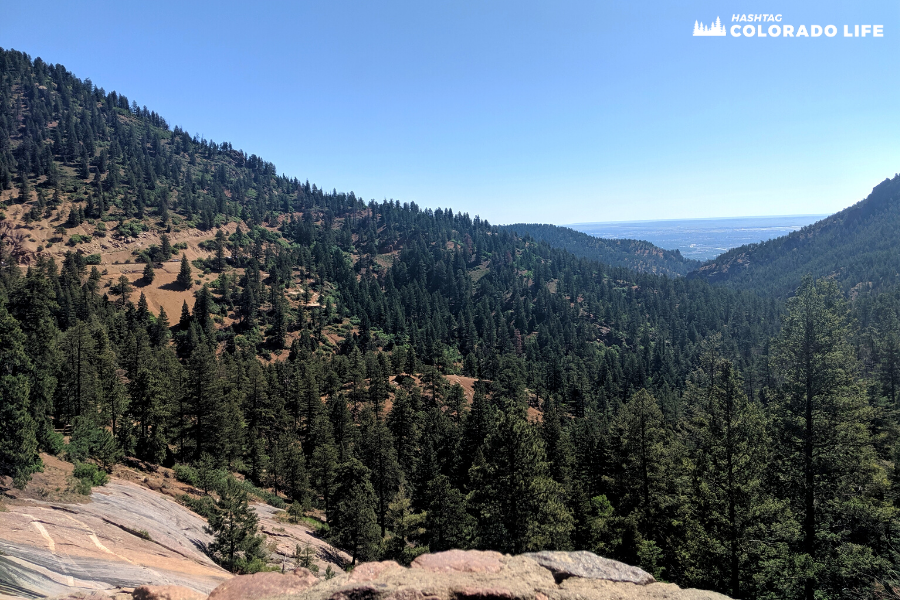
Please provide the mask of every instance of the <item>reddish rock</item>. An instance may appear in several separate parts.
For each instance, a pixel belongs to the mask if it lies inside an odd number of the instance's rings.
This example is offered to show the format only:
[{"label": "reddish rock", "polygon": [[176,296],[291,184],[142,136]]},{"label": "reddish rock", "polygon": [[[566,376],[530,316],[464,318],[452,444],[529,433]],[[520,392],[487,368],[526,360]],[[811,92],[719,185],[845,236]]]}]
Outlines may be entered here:
[{"label": "reddish rock", "polygon": [[136,588],[132,594],[133,600],[206,600],[206,595],[197,591],[182,586],[172,585],[159,586],[151,585],[145,585]]},{"label": "reddish rock", "polygon": [[396,561],[387,561],[364,563],[357,566],[350,574],[348,581],[353,583],[368,582],[372,581],[388,570],[399,569],[403,568]]},{"label": "reddish rock", "polygon": [[263,600],[267,598],[300,593],[317,584],[319,580],[307,569],[299,568],[291,573],[283,574],[275,572],[267,572],[238,576],[220,585],[209,594],[209,600],[241,600],[249,598],[256,600]]},{"label": "reddish rock", "polygon": [[383,596],[380,600],[440,600],[440,596],[428,595],[417,589],[409,588],[404,588],[389,593]]},{"label": "reddish rock", "polygon": [[491,551],[461,550],[450,550],[448,551],[422,555],[416,558],[410,566],[414,569],[420,569],[434,573],[464,572],[469,573],[497,573],[501,571],[503,565],[501,559],[503,555],[498,552]]},{"label": "reddish rock", "polygon": [[512,600],[516,596],[509,589],[501,587],[467,587],[460,590],[456,591],[456,597],[461,600]]}]

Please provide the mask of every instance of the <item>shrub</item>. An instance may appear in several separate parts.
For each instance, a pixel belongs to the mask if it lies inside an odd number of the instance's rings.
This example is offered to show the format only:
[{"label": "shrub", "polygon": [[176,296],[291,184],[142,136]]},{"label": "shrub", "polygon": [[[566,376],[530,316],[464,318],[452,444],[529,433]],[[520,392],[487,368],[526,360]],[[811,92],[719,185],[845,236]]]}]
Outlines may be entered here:
[{"label": "shrub", "polygon": [[101,254],[96,253],[89,255],[85,256],[83,260],[85,265],[97,265],[101,264]]},{"label": "shrub", "polygon": [[89,463],[76,463],[73,476],[76,480],[76,491],[84,495],[89,495],[93,487],[105,485],[109,480],[107,473],[93,464]]},{"label": "shrub", "polygon": [[87,419],[79,417],[75,421],[72,435],[66,449],[67,460],[76,464],[90,458],[96,460],[107,472],[111,472],[113,465],[121,459],[122,453],[111,433],[105,429],[92,425]]},{"label": "shrub", "polygon": [[196,499],[187,494],[183,494],[176,499],[181,503],[192,511],[208,520],[215,514],[216,508],[215,502],[211,496],[204,496]]},{"label": "shrub", "polygon": [[81,243],[86,243],[92,240],[92,236],[90,235],[73,234],[68,240],[67,245],[74,246]]},{"label": "shrub", "polygon": [[176,480],[196,487],[198,484],[198,474],[195,468],[189,465],[181,464],[176,464],[173,468]]},{"label": "shrub", "polygon": [[41,446],[44,451],[55,456],[61,454],[66,447],[63,434],[56,431],[50,430],[45,434],[43,439],[41,439]]}]

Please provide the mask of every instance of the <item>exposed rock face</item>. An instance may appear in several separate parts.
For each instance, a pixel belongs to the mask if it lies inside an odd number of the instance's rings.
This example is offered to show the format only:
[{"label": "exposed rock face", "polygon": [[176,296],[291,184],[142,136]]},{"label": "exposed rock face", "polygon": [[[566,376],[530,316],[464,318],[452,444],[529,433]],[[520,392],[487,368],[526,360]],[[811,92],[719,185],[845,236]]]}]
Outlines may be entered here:
[{"label": "exposed rock face", "polygon": [[725,596],[712,592],[679,588],[675,585],[656,582],[653,577],[640,569],[585,552],[545,552],[516,556],[503,555],[493,552],[452,550],[418,557],[408,569],[392,561],[360,564],[352,573],[343,573],[330,580],[319,580],[303,568],[291,574],[268,573],[237,577],[223,584],[211,593],[209,600],[230,600],[240,598],[251,600],[618,600],[726,600]]},{"label": "exposed rock face", "polygon": [[222,584],[212,591],[208,600],[241,600],[247,598],[278,598],[290,595],[295,595],[315,585],[319,582],[318,578],[306,569],[301,568],[287,574],[283,574],[276,572],[266,572],[237,577]]},{"label": "exposed rock face", "polygon": [[583,551],[569,552],[560,552],[547,551],[535,553],[528,553],[524,555],[534,560],[539,564],[553,573],[558,583],[570,577],[634,583],[640,585],[645,585],[655,582],[654,578],[648,573],[639,568],[598,556],[590,552]]},{"label": "exposed rock face", "polygon": [[0,586],[26,597],[52,596],[78,593],[112,595],[116,590],[131,589],[145,584],[185,586],[205,595],[232,576],[215,564],[202,550],[211,538],[204,530],[205,520],[166,497],[136,485],[121,481],[113,481],[103,487],[94,489],[90,504],[59,504],[37,501],[29,501],[7,505],[7,511],[0,513]]},{"label": "exposed rock face", "polygon": [[147,585],[138,587],[133,591],[133,600],[204,600],[207,596],[194,590],[180,586],[170,585],[160,586]]}]

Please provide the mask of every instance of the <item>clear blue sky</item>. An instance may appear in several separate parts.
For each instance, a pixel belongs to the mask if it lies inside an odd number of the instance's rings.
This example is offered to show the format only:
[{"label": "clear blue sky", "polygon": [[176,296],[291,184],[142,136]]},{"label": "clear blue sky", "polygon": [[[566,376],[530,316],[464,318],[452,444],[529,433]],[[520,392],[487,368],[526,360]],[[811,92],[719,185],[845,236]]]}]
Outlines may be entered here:
[{"label": "clear blue sky", "polygon": [[[499,223],[521,221],[570,222],[833,212],[864,198],[875,184],[900,171],[900,5],[899,1],[659,2],[328,1],[318,2],[106,2],[1,0],[0,44],[64,66],[110,91],[114,89],[190,131],[274,161],[280,172],[371,199],[390,198],[462,210]],[[765,39],[691,37],[694,20],[730,22],[732,14],[775,11],[789,24],[883,24],[884,38]]]}]

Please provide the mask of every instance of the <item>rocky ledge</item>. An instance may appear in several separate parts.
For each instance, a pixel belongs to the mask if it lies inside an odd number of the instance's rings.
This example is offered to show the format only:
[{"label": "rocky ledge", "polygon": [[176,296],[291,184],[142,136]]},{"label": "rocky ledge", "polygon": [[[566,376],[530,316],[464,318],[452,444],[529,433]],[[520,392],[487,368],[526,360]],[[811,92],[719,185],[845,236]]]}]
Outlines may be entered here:
[{"label": "rocky ledge", "polygon": [[[682,589],[675,585],[657,582],[644,570],[586,552],[542,552],[513,556],[487,551],[468,551],[452,550],[418,557],[408,569],[392,561],[364,563],[327,581],[302,568],[286,574],[271,572],[234,577],[209,593],[208,600],[541,600],[641,600],[645,599],[692,600],[727,599],[718,593],[691,589]],[[134,589],[133,598],[137,600],[201,600],[204,596],[176,586],[145,586]]]}]

